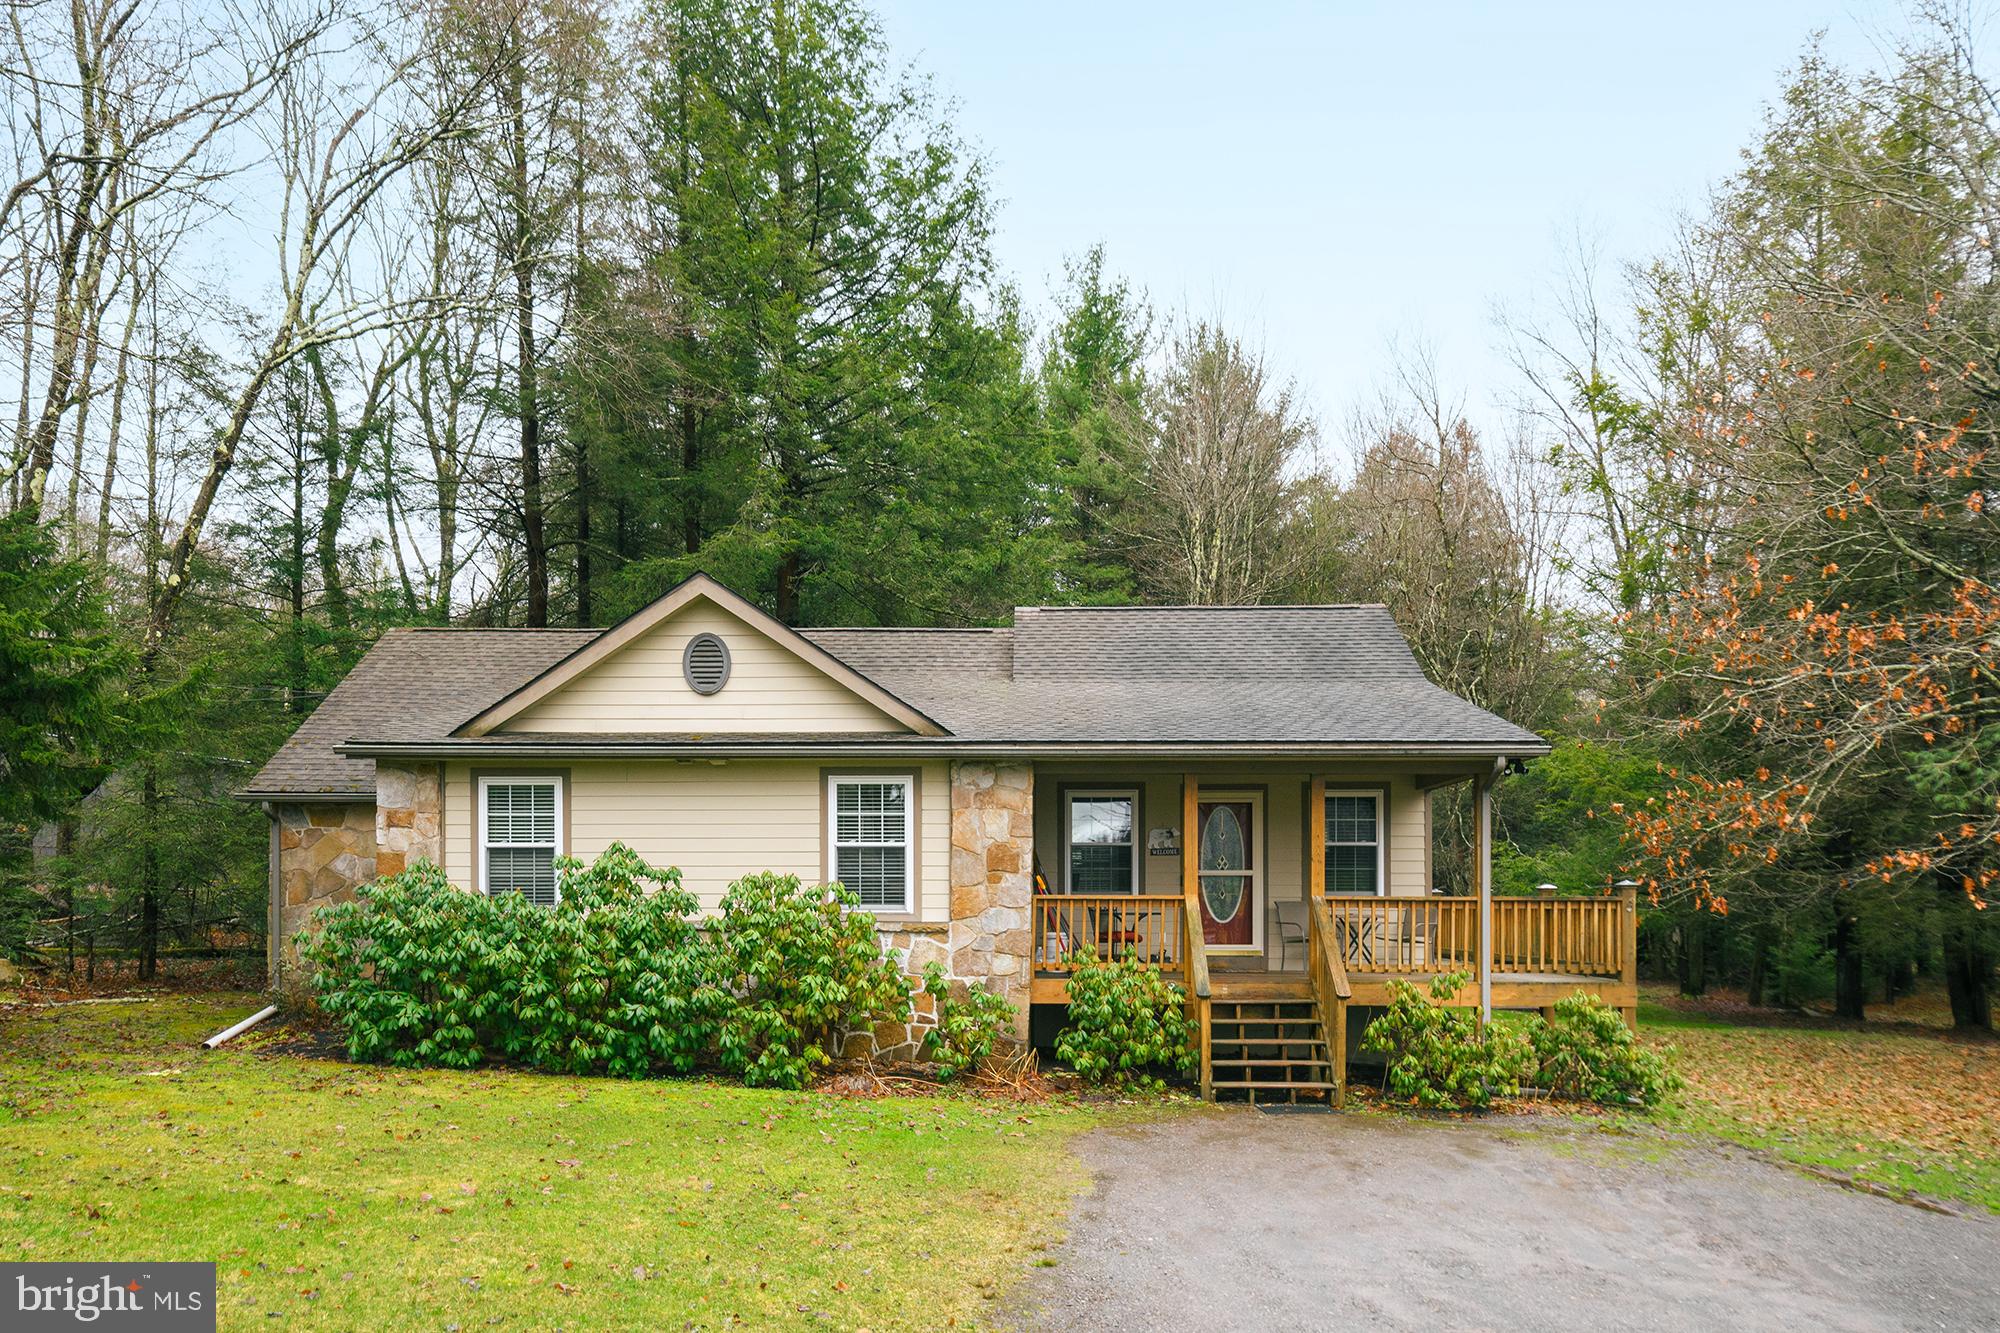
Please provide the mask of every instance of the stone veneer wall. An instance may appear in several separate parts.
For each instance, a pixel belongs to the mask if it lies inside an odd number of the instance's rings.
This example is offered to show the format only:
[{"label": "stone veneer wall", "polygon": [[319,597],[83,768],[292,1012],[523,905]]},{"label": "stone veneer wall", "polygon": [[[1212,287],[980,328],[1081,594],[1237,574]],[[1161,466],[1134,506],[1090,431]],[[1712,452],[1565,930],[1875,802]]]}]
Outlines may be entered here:
[{"label": "stone veneer wall", "polygon": [[396,874],[423,857],[441,863],[442,821],[440,770],[435,764],[405,766],[377,764],[377,800],[344,803],[276,804],[276,892],[273,953],[278,989],[295,994],[302,990],[303,972],[292,943],[295,936],[309,925],[312,911],[319,906],[351,900],[355,889],[380,875]]},{"label": "stone veneer wall", "polygon": [[[953,762],[951,772],[950,922],[885,924],[880,934],[885,949],[897,955],[907,973],[918,977],[931,962],[942,963],[954,987],[980,985],[1006,997],[1016,1008],[1015,1040],[1027,1040],[1032,976],[1033,783],[1030,763]],[[885,1023],[871,1033],[850,1033],[842,1053],[889,1059],[918,1059],[924,1034],[934,1023],[934,997],[918,994],[911,1023]]]},{"label": "stone veneer wall", "polygon": [[372,802],[276,804],[272,807],[276,824],[275,891],[272,950],[276,985],[289,993],[301,990],[302,975],[292,940],[308,926],[312,910],[320,906],[350,899],[356,886],[375,878],[377,861],[377,815]]},{"label": "stone veneer wall", "polygon": [[378,761],[376,773],[375,835],[377,875],[396,875],[423,858],[442,866],[442,789],[441,766],[436,764],[405,766]]}]

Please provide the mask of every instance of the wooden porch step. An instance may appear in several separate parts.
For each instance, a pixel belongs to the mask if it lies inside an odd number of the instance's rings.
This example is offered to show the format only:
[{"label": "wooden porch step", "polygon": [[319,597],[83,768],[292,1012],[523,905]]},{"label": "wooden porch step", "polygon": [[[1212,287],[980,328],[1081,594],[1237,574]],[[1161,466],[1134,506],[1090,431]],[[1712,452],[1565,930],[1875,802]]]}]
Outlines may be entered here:
[{"label": "wooden porch step", "polygon": [[1307,1031],[1316,1037],[1321,1023],[1316,1019],[1210,1019],[1210,1027],[1216,1031],[1216,1041],[1287,1041],[1274,1033],[1265,1037],[1223,1037],[1222,1028],[1235,1033],[1249,1027],[1282,1031]]},{"label": "wooden porch step", "polygon": [[1330,1081],[1308,1080],[1276,1081],[1227,1081],[1217,1080],[1211,1085],[1218,1090],[1247,1090],[1276,1092],[1295,1091],[1331,1091],[1334,1085]]},{"label": "wooden porch step", "polygon": [[1283,1068],[1312,1067],[1323,1068],[1327,1062],[1323,1059],[1302,1058],[1282,1059],[1259,1058],[1251,1059],[1213,1059],[1211,1063],[1215,1068],[1228,1067],[1234,1069],[1263,1068]]},{"label": "wooden porch step", "polygon": [[1218,1001],[1312,1001],[1311,979],[1304,972],[1232,971],[1216,969],[1210,975],[1212,997]]},{"label": "wooden porch step", "polygon": [[[1297,1063],[1303,1059],[1326,1059],[1326,1043],[1322,1041],[1259,1041],[1255,1043],[1237,1043],[1231,1042],[1229,1048],[1255,1052],[1259,1055],[1218,1055],[1209,1058],[1212,1065],[1239,1065],[1245,1061],[1253,1061],[1262,1055],[1275,1059],[1280,1063]],[[1286,1055],[1286,1051],[1295,1051],[1302,1048],[1307,1055]]]}]

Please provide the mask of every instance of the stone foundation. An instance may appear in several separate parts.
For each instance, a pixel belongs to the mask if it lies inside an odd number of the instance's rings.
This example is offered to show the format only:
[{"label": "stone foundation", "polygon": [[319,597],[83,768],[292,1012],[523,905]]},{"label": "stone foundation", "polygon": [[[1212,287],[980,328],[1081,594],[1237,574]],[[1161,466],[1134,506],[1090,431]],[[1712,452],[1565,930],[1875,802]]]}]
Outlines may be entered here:
[{"label": "stone foundation", "polygon": [[912,1014],[908,1022],[884,1022],[870,1031],[852,1031],[842,1041],[841,1054],[848,1058],[872,1058],[894,1061],[921,1061],[924,1036],[936,1023],[935,997],[921,989],[922,970],[932,962],[944,963],[949,971],[949,959],[944,943],[947,928],[943,924],[916,923],[892,928],[886,925],[877,932],[884,952],[896,960],[904,972],[917,980],[919,989],[913,997]]},{"label": "stone foundation", "polygon": [[371,802],[346,803],[276,804],[272,807],[277,826],[274,917],[277,984],[283,991],[296,992],[301,988],[302,974],[293,941],[309,925],[312,911],[320,906],[352,899],[355,887],[374,879],[377,865],[376,810]]},{"label": "stone foundation", "polygon": [[442,865],[442,835],[441,766],[434,764],[407,766],[377,761],[375,819],[376,875],[395,875],[421,859]]}]

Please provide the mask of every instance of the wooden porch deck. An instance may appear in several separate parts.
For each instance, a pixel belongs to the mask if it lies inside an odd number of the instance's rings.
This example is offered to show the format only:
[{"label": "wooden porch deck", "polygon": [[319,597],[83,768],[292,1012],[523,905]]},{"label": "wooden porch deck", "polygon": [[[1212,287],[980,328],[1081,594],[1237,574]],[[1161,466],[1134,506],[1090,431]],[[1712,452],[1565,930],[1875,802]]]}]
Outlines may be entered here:
[{"label": "wooden porch deck", "polygon": [[[1573,994],[1596,994],[1636,1026],[1636,893],[1493,898],[1491,892],[1490,786],[1496,774],[1473,776],[1476,811],[1474,860],[1478,897],[1456,898],[1327,894],[1325,780],[1312,778],[1307,803],[1306,923],[1300,971],[1272,971],[1262,956],[1240,971],[1224,956],[1211,957],[1203,932],[1196,855],[1183,855],[1180,894],[1048,894],[1035,897],[1033,1003],[1066,1003],[1073,957],[1087,949],[1101,957],[1132,958],[1173,974],[1186,987],[1188,1011],[1200,1030],[1199,1091],[1212,1100],[1218,1087],[1293,1100],[1304,1094],[1341,1105],[1346,1085],[1348,1007],[1387,1004],[1392,980],[1419,983],[1457,972],[1469,978],[1446,1003],[1490,1009],[1544,1009]],[[1190,773],[1182,781],[1181,829],[1196,830],[1200,781]]]},{"label": "wooden porch deck", "polygon": [[[1590,994],[1622,1012],[1636,1009],[1636,988],[1622,978],[1548,972],[1495,972],[1491,974],[1492,1008],[1504,1010],[1539,1010],[1573,994]],[[1216,970],[1210,966],[1211,998],[1236,1002],[1282,1001],[1310,998],[1313,990],[1307,970],[1242,969]],[[1350,1003],[1359,1006],[1385,1006],[1390,1002],[1389,981],[1404,981],[1424,986],[1440,972],[1369,973],[1349,971]],[[1068,969],[1038,969],[1033,979],[1031,999],[1034,1004],[1067,1004]],[[1476,980],[1467,984],[1449,1003],[1455,1006],[1477,1007],[1480,1003]],[[1169,965],[1162,969],[1169,978],[1186,985],[1183,969]]]},{"label": "wooden porch deck", "polygon": [[1191,895],[1044,895],[1035,900],[1037,935],[1031,1001],[1040,1004],[1066,1004],[1072,957],[1086,946],[1099,956],[1137,958],[1185,985],[1189,1008],[1201,1029],[1200,1087],[1204,1098],[1240,1091],[1252,1100],[1306,1096],[1342,1103],[1346,1080],[1347,1009],[1385,1006],[1394,981],[1426,986],[1437,976],[1458,972],[1468,978],[1446,1003],[1463,1007],[1546,1011],[1561,999],[1593,994],[1636,1026],[1636,900],[1633,890],[1612,895],[1479,899],[1409,899],[1323,895],[1309,901],[1309,927],[1300,969],[1271,969],[1264,957],[1242,960],[1208,954]]}]

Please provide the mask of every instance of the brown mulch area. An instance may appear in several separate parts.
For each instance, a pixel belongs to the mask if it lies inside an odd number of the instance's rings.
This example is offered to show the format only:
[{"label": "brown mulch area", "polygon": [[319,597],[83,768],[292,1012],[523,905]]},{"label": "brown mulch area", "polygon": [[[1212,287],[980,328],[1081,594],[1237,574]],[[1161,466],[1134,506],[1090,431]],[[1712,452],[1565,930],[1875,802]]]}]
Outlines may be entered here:
[{"label": "brown mulch area", "polygon": [[235,1047],[259,1055],[287,1058],[340,1061],[348,1061],[345,1039],[337,1027],[309,1013],[285,1012],[281,1010],[280,1014],[236,1040]]},{"label": "brown mulch area", "polygon": [[866,1097],[895,1096],[928,1096],[950,1091],[963,1091],[1004,1100],[1039,1103],[1056,1096],[1073,1095],[1081,1090],[1080,1080],[1066,1071],[1046,1073],[1040,1069],[1036,1051],[1024,1047],[988,1058],[972,1076],[948,1082],[940,1079],[936,1065],[904,1062],[838,1061],[812,1085],[813,1090],[839,1096]]}]

